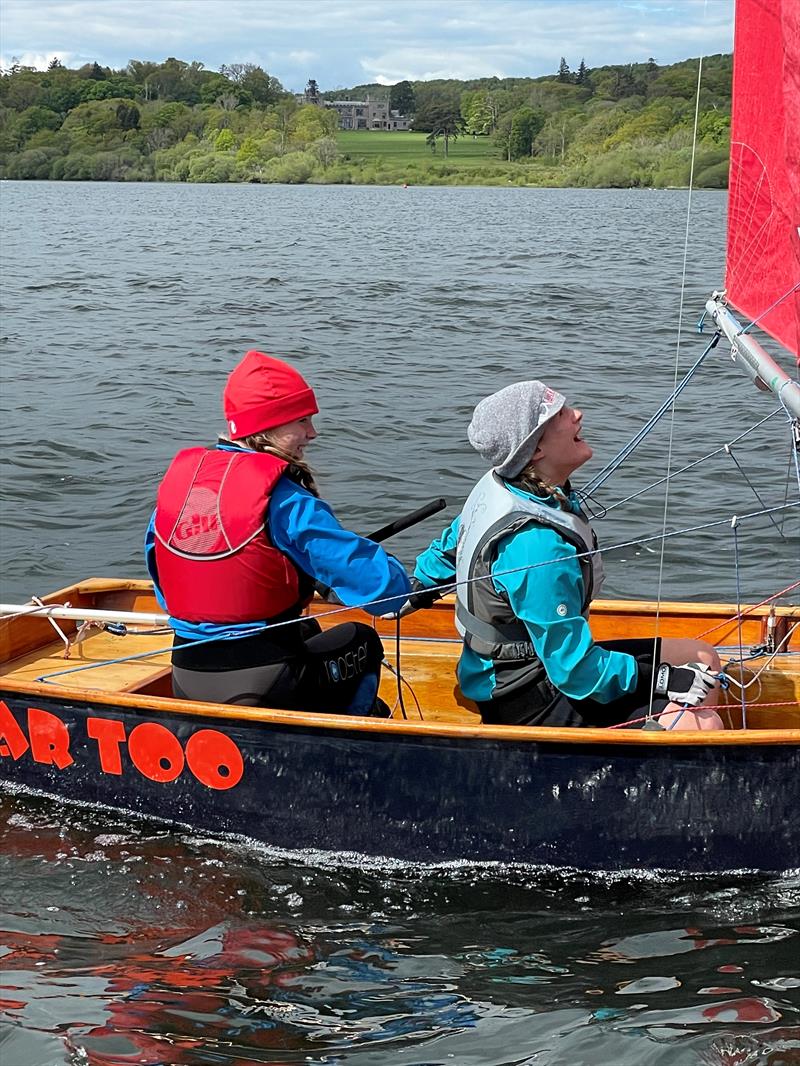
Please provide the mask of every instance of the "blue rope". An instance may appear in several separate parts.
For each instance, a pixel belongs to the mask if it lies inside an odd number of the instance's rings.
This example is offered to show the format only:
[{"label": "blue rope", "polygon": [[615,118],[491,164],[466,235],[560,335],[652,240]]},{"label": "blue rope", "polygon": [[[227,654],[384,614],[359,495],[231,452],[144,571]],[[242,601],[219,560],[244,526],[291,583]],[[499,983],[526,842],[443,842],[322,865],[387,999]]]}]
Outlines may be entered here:
[{"label": "blue rope", "polygon": [[637,433],[618,453],[584,488],[582,492],[590,494],[602,485],[622,464],[652,430],[661,419],[671,408],[678,397],[698,370],[707,356],[719,341],[721,334],[717,332],[673,392],[661,405],[654,414]]},{"label": "blue rope", "polygon": [[[172,645],[165,647],[120,658],[104,660],[96,663],[90,663],[42,675],[33,680],[42,683],[49,683],[50,678],[63,676],[95,668],[140,660],[171,652]],[[242,634],[232,634],[223,637],[211,636],[184,643],[183,648],[193,647],[213,641],[242,639],[273,627],[266,625]]]},{"label": "blue rope", "polygon": [[704,462],[730,449],[751,433],[758,429],[766,422],[782,412],[785,408],[778,407],[746,430],[726,443],[682,467],[621,499],[604,507],[602,517],[604,517],[613,510],[659,487],[665,483],[690,471]]}]

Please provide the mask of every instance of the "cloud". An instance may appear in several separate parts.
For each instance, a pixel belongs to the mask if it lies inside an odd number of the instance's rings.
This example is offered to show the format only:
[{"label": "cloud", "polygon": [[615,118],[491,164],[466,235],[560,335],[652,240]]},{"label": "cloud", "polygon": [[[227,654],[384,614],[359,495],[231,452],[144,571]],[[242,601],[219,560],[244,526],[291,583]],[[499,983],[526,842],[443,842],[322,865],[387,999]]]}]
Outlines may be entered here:
[{"label": "cloud", "polygon": [[2,0],[0,19],[4,57],[25,56],[42,67],[54,53],[80,63],[91,59],[119,69],[131,58],[162,60],[169,56],[202,62],[211,70],[224,63],[253,62],[261,65],[291,89],[301,89],[308,77],[315,77],[322,88],[374,80],[383,83],[439,77],[538,76],[556,71],[562,54],[574,68],[583,56],[589,67],[654,58],[664,64],[702,54],[731,50],[734,0],[491,0],[490,4],[476,0],[403,0],[218,0],[26,0]]},{"label": "cloud", "polygon": [[493,54],[485,54],[487,50],[478,49],[470,51],[439,50],[420,48],[407,48],[385,53],[375,57],[365,57],[360,61],[361,67],[370,80],[378,81],[382,84],[391,84],[401,80],[464,79],[496,76],[504,77],[504,63]]},{"label": "cloud", "polygon": [[34,52],[24,52],[13,55],[4,53],[0,53],[0,69],[8,69],[15,63],[24,67],[32,67],[38,70],[46,69],[54,58],[58,59],[63,66],[79,66],[86,62],[85,58],[70,52],[54,51],[48,53]]},{"label": "cloud", "polygon": [[319,56],[316,52],[305,50],[307,51],[295,51],[289,52],[287,58],[298,65],[303,64],[308,65],[319,60]]}]

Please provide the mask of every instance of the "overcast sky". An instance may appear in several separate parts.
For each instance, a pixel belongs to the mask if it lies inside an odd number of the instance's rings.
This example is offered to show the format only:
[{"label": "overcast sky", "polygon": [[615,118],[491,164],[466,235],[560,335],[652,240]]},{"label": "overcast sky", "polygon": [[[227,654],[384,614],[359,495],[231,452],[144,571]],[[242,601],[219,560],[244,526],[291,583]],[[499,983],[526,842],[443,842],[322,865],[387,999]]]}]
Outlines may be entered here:
[{"label": "overcast sky", "polygon": [[562,54],[574,70],[583,57],[588,66],[644,61],[651,56],[660,64],[732,50],[733,0],[2,0],[0,7],[0,66],[9,67],[14,56],[25,65],[43,67],[55,55],[68,67],[96,60],[99,64],[121,69],[131,58],[162,61],[168,56],[199,61],[212,70],[224,63],[251,62],[260,65],[290,90],[299,91],[312,76],[323,90],[372,82],[388,84],[405,79],[535,76],[556,72]]}]

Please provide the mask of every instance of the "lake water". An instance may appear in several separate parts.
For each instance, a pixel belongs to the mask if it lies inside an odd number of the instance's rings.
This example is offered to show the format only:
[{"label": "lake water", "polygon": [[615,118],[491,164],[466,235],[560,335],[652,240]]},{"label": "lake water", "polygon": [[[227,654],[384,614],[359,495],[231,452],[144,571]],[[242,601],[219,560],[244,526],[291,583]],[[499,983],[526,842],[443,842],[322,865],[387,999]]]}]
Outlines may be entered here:
[{"label": "lake water", "polygon": [[[248,347],[261,347],[296,363],[318,392],[320,437],[310,454],[324,494],[345,523],[365,532],[437,495],[447,497],[449,521],[482,468],[464,436],[474,402],[510,381],[541,376],[584,410],[585,435],[596,448],[587,480],[641,427],[709,342],[694,331],[707,293],[722,285],[726,197],[716,192],[695,193],[689,227],[682,341],[677,343],[687,204],[686,192],[569,190],[126,185],[2,183],[2,215],[2,599],[14,603],[93,575],[144,576],[140,546],[159,476],[178,446],[212,441],[221,428],[220,393],[226,374]],[[47,801],[1,797],[0,960],[4,1022],[0,1035],[1,1066],[148,1064],[466,1064],[784,1066],[800,1062],[799,878],[614,879],[500,867],[427,869],[370,865],[353,856],[291,856],[197,839]],[[796,581],[800,554],[797,512],[730,521],[793,497],[787,427],[780,414],[748,433],[777,406],[747,383],[719,346],[664,421],[595,497],[608,516],[596,525],[610,551],[608,595],[731,600],[761,600]],[[408,564],[440,527],[437,518],[396,538],[393,548]],[[672,484],[665,509],[663,486],[616,504],[686,465],[715,453]],[[659,534],[705,526],[669,539],[661,564]]]}]

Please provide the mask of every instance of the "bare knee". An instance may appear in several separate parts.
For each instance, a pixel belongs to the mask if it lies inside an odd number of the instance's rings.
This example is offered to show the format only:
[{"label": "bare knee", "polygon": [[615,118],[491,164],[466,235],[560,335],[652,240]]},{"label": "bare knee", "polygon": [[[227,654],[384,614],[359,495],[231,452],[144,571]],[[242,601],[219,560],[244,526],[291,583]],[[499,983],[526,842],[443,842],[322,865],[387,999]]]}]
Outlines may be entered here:
[{"label": "bare knee", "polygon": [[725,724],[712,706],[696,708],[678,708],[674,710],[667,710],[659,716],[659,722],[665,729],[679,731],[694,731],[717,730],[725,729]]},{"label": "bare knee", "polygon": [[663,638],[661,645],[661,659],[673,665],[681,665],[692,662],[698,662],[709,667],[716,673],[721,670],[721,659],[716,649],[710,644],[702,640],[679,638]]}]

